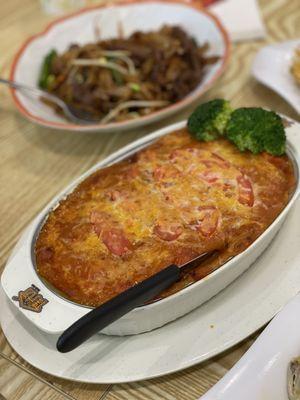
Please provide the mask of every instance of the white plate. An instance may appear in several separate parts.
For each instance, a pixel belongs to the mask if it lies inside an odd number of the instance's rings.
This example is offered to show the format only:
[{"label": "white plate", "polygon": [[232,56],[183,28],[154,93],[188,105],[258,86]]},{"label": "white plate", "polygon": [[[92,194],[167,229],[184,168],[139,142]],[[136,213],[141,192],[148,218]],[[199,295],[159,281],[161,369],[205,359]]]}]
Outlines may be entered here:
[{"label": "white plate", "polygon": [[295,50],[300,44],[300,39],[268,46],[265,47],[259,51],[254,60],[252,68],[252,74],[258,81],[267,86],[276,92],[281,96],[300,114],[300,85],[298,85],[290,72],[290,68]]},{"label": "white plate", "polygon": [[71,353],[61,354],[55,350],[56,335],[48,335],[34,327],[8,300],[1,289],[1,323],[3,331],[12,347],[27,361],[35,367],[53,375],[72,380],[94,383],[117,383],[148,379],[171,373],[188,367],[208,359],[241,341],[269,321],[300,289],[300,233],[299,229],[300,205],[299,200],[290,212],[280,231],[272,243],[255,264],[233,283],[208,302],[189,314],[161,328],[148,333],[124,337],[117,337],[98,335]]},{"label": "white plate", "polygon": [[70,123],[55,114],[53,110],[38,99],[32,99],[19,92],[12,90],[13,98],[18,109],[24,116],[33,122],[52,128],[83,132],[88,131],[96,131],[100,132],[135,128],[161,119],[179,111],[190,104],[212,86],[213,82],[221,75],[228,60],[230,44],[227,33],[217,18],[202,8],[198,2],[192,2],[188,3],[184,0],[166,0],[162,1],[134,0],[123,0],[117,5],[102,5],[92,8],[83,10],[69,16],[61,18],[53,22],[42,32],[28,39],[19,50],[12,64],[10,76],[12,80],[32,86],[36,86],[40,68],[44,57],[53,47],[59,52],[63,52],[73,43],[84,44],[90,42],[95,42],[95,26],[101,26],[101,38],[104,39],[117,36],[120,22],[126,37],[137,30],[147,31],[159,29],[163,24],[179,25],[184,29],[200,43],[208,42],[211,46],[210,54],[220,55],[220,60],[207,68],[202,82],[185,98],[161,110],[133,120],[102,125],[98,124],[83,126]]},{"label": "white plate", "polygon": [[252,346],[232,369],[210,390],[200,400],[265,400],[269,399],[276,400],[288,400],[287,387],[287,372],[289,363],[292,358],[299,357],[300,353],[300,343],[299,339],[300,333],[300,295],[298,294],[274,319],[263,332]]}]

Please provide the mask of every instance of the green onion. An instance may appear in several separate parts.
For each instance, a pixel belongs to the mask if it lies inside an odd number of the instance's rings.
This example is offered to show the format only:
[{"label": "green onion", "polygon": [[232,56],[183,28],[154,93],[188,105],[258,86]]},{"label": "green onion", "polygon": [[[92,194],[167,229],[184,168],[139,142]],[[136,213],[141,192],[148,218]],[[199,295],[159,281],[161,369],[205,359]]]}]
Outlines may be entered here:
[{"label": "green onion", "polygon": [[38,82],[38,86],[43,89],[47,89],[49,84],[53,82],[54,75],[53,78],[50,78],[51,74],[51,67],[53,60],[57,55],[57,53],[55,50],[51,50],[45,57],[41,68]]},{"label": "green onion", "polygon": [[111,70],[113,78],[113,79],[118,86],[121,86],[124,82],[123,76],[122,75],[119,71],[113,70]]},{"label": "green onion", "polygon": [[52,88],[50,87],[54,84],[55,80],[55,75],[53,74],[49,74],[47,78],[47,88]]},{"label": "green onion", "polygon": [[132,90],[136,92],[139,92],[141,89],[140,85],[136,83],[130,83],[129,85]]}]

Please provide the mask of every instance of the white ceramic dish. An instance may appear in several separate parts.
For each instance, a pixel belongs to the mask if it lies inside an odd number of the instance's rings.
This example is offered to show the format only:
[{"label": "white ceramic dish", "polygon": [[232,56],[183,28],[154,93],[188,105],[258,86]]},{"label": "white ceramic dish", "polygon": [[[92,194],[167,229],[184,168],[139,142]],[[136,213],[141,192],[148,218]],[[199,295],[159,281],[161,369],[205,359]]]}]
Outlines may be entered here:
[{"label": "white ceramic dish", "polygon": [[264,47],[264,48],[259,51],[254,60],[252,67],[252,74],[258,81],[267,86],[276,92],[281,96],[300,114],[300,87],[296,82],[290,72],[290,68],[295,50],[300,44],[300,40],[294,40]]},{"label": "white ceramic dish", "polygon": [[[178,371],[209,359],[241,341],[268,322],[285,304],[300,291],[300,231],[299,227],[300,213],[300,202],[298,201],[288,215],[286,221],[268,248],[249,269],[215,297],[185,316],[163,327],[144,334],[119,337],[103,335],[95,336],[74,351],[66,354],[58,353],[55,346],[58,336],[46,334],[37,328],[18,311],[0,287],[0,320],[2,329],[10,344],[20,356],[35,367],[45,372],[62,378],[90,383],[117,383],[149,379]],[[289,346],[289,337],[296,346],[296,337],[300,337],[296,330],[281,337],[282,345]],[[289,139],[300,148],[300,137],[298,128],[289,131]],[[11,257],[12,259],[22,247],[28,235],[29,227],[24,233],[15,248]],[[178,398],[186,398],[185,387],[178,394]],[[270,396],[264,396],[258,400],[274,399]],[[236,398],[232,396],[230,400],[245,399],[241,396]],[[295,319],[299,321],[298,314],[293,314]],[[232,378],[229,383],[235,383]]]},{"label": "white ceramic dish", "polygon": [[[75,181],[49,204],[36,219],[29,230],[22,246],[15,255],[7,264],[1,279],[2,285],[7,295],[17,308],[19,303],[13,300],[13,296],[33,285],[39,288],[42,294],[48,301],[42,312],[36,313],[20,307],[20,311],[34,324],[39,328],[48,333],[57,334],[63,331],[76,320],[85,314],[89,309],[71,302],[57,295],[46,287],[40,279],[33,266],[33,245],[40,226],[51,209],[57,205],[60,199],[64,197],[77,186],[79,182],[96,170],[107,165],[117,162],[125,158],[151,143],[156,139],[186,125],[186,120],[153,133],[127,146],[96,165]],[[142,333],[157,328],[186,314],[214,296],[228,285],[248,268],[266,248],[280,228],[290,209],[294,203],[300,191],[300,184],[297,178],[297,187],[287,206],[270,226],[248,249],[228,262],[210,275],[173,295],[152,304],[137,308],[106,328],[102,333],[114,335],[126,335]],[[289,140],[288,145],[288,153],[294,161],[295,170],[298,179],[300,157],[296,146]],[[300,134],[300,125],[296,124],[295,128]]]},{"label": "white ceramic dish", "polygon": [[56,115],[52,109],[44,104],[38,99],[31,99],[20,93],[12,90],[13,98],[17,107],[22,114],[31,121],[47,127],[81,132],[90,131],[104,132],[134,128],[153,122],[177,112],[190,104],[208,89],[223,71],[228,60],[230,47],[228,35],[216,17],[203,9],[197,1],[188,3],[184,0],[151,1],[147,0],[122,0],[116,5],[104,5],[82,10],[70,16],[61,18],[53,22],[42,32],[28,39],[19,50],[12,64],[10,79],[36,87],[40,68],[43,58],[54,47],[59,53],[67,49],[69,45],[75,42],[81,44],[95,41],[95,26],[101,25],[101,39],[109,38],[118,36],[118,27],[121,22],[125,36],[139,30],[146,31],[158,29],[165,24],[180,25],[200,43],[209,42],[211,46],[210,53],[219,55],[220,59],[217,63],[207,68],[204,78],[194,91],[182,100],[154,113],[133,120],[115,123],[90,125],[84,126],[73,124]]},{"label": "white ceramic dish", "polygon": [[[300,329],[300,295],[298,295],[288,304],[287,304],[262,333],[253,345],[232,369],[210,390],[205,395],[201,397],[201,400],[265,400],[269,399],[276,400],[288,400],[287,385],[287,372],[289,363],[292,358],[299,357],[300,353],[300,343],[299,339]],[[288,341],[283,339],[288,337]]]}]

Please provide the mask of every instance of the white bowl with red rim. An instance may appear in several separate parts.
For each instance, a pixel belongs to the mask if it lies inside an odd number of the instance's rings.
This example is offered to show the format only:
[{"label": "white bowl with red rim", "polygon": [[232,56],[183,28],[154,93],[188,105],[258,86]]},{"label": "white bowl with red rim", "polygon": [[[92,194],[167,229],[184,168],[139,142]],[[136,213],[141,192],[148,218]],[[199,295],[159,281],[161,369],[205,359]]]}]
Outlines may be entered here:
[{"label": "white bowl with red rim", "polygon": [[36,87],[40,70],[44,57],[51,49],[55,49],[60,53],[66,50],[72,43],[83,44],[95,41],[95,29],[101,25],[101,39],[117,37],[120,23],[125,37],[138,30],[143,31],[156,30],[165,24],[180,26],[200,44],[207,42],[211,45],[208,55],[218,55],[221,59],[216,63],[207,67],[203,79],[191,93],[181,100],[151,114],[126,121],[103,124],[79,125],[69,122],[55,113],[52,109],[37,98],[31,98],[11,88],[14,102],[22,115],[33,122],[50,128],[82,132],[90,131],[105,132],[116,130],[125,130],[142,126],[154,122],[178,112],[192,103],[211,87],[224,70],[228,61],[230,50],[230,43],[228,35],[223,26],[215,16],[203,8],[200,1],[170,0],[122,0],[113,5],[107,4],[85,9],[65,17],[56,20],[47,26],[45,30],[31,37],[21,46],[12,63],[10,74],[10,79],[17,82]]},{"label": "white bowl with red rim", "polygon": [[[16,248],[13,256],[9,259],[1,278],[1,283],[6,294],[10,300],[26,318],[43,331],[52,334],[58,334],[62,332],[74,322],[91,310],[87,307],[82,306],[65,299],[43,282],[35,270],[34,249],[34,244],[40,228],[49,212],[58,205],[59,201],[74,189],[79,183],[96,170],[120,161],[153,143],[158,138],[186,126],[186,120],[169,126],[134,142],[119,150],[97,164],[76,180],[46,206],[28,228],[20,246]],[[300,169],[300,124],[294,123],[286,129],[287,135],[287,153],[293,163],[297,183],[295,191],[284,209],[274,221],[253,244],[215,271],[201,280],[164,299],[135,309],[103,330],[102,333],[112,335],[124,335],[137,334],[155,329],[186,314],[210,299],[232,282],[248,268],[261,254],[265,250],[280,228],[300,193],[299,173]],[[37,310],[29,310],[20,306],[20,293],[30,289],[29,295],[35,297],[37,304]],[[47,303],[41,306],[44,298]]]}]

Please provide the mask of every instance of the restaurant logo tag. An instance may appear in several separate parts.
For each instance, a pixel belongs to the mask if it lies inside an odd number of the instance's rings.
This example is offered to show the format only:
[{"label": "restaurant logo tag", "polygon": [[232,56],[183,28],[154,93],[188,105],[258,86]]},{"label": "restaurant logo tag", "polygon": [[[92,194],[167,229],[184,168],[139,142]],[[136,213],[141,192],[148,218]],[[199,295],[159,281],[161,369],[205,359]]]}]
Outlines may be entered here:
[{"label": "restaurant logo tag", "polygon": [[36,287],[33,283],[30,287],[23,291],[19,291],[18,296],[13,296],[12,299],[19,302],[19,307],[24,309],[27,310],[39,313],[41,312],[45,304],[47,304],[49,301],[43,297],[40,293],[40,289]]}]

